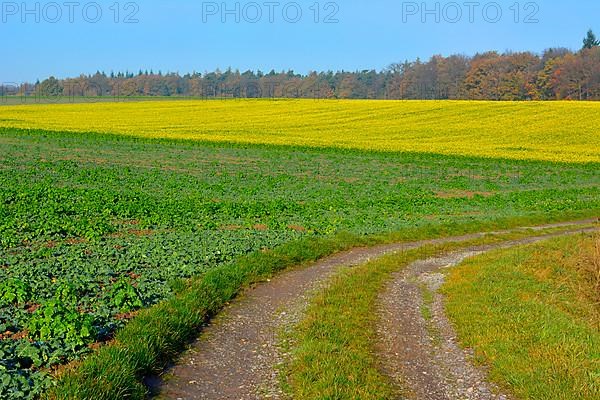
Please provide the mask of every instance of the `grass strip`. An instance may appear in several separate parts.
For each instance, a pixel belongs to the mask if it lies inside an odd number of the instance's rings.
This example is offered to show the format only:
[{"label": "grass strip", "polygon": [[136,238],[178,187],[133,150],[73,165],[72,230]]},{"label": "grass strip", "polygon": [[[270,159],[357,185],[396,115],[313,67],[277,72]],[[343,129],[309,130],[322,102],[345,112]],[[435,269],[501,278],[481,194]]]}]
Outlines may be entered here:
[{"label": "grass strip", "polygon": [[189,280],[177,295],[151,308],[144,310],[116,335],[114,341],[98,350],[82,361],[70,365],[58,374],[56,384],[44,397],[48,399],[146,399],[147,389],[142,382],[145,376],[161,372],[167,363],[183,349],[185,344],[197,336],[199,327],[239,293],[246,286],[265,280],[281,270],[313,261],[334,253],[358,246],[409,239],[414,240],[480,231],[484,228],[491,229],[543,222],[555,222],[574,217],[572,214],[561,218],[547,216],[536,221],[534,217],[501,220],[485,223],[435,225],[385,236],[367,237],[343,233],[330,238],[309,238],[286,244],[270,251],[253,253],[239,258],[236,262],[216,268],[196,278]]}]

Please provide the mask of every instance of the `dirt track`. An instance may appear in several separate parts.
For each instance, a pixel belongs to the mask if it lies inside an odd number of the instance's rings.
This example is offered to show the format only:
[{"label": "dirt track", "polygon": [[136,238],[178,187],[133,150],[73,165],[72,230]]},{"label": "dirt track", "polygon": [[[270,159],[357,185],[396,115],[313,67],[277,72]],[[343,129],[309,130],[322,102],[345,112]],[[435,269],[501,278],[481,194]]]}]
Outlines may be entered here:
[{"label": "dirt track", "polygon": [[[430,244],[457,242],[483,237],[485,232],[441,239],[378,246],[371,248],[358,248],[323,259],[308,267],[283,273],[271,281],[248,290],[208,326],[203,331],[201,336],[181,358],[176,366],[166,374],[161,385],[161,398],[170,399],[276,399],[284,397],[278,386],[277,365],[283,357],[278,353],[277,334],[282,328],[293,324],[301,317],[312,291],[323,285],[339,268],[362,264],[370,259],[377,258],[390,253],[417,248]],[[392,313],[384,318],[393,324],[404,323],[396,305],[411,308],[414,304],[390,302],[389,306]],[[389,339],[401,343],[402,332],[396,332]],[[425,399],[442,399],[448,397],[421,397]],[[386,293],[395,296],[389,287]],[[581,221],[580,224],[588,224],[593,221]],[[438,268],[436,261],[435,265],[424,269]],[[385,361],[395,362],[393,356]],[[397,372],[387,369],[392,376]],[[403,279],[399,276],[394,282]],[[546,227],[563,226],[559,224]]]}]

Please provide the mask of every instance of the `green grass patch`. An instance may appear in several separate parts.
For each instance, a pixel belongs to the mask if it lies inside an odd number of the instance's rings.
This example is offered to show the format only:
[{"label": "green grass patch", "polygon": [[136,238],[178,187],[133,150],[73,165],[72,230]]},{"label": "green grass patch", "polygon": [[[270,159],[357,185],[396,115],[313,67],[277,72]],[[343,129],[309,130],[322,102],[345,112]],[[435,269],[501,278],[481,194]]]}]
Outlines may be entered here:
[{"label": "green grass patch", "polygon": [[447,311],[457,330],[462,345],[475,349],[477,361],[490,366],[491,379],[509,389],[520,399],[600,399],[600,307],[598,302],[597,281],[599,274],[598,243],[588,236],[555,238],[543,243],[490,253],[468,260],[451,272],[447,283],[443,289],[448,298]]},{"label": "green grass patch", "polygon": [[377,369],[377,362],[371,351],[371,343],[375,333],[374,328],[377,316],[372,312],[376,295],[384,279],[391,273],[407,263],[410,258],[409,253],[397,256],[387,257],[352,270],[343,270],[330,281],[329,287],[314,297],[303,320],[291,333],[288,341],[292,348],[293,363],[284,368],[283,372],[287,378],[286,385],[294,399],[377,399],[392,398],[395,392],[393,388]]},{"label": "green grass patch", "polygon": [[433,293],[426,288],[428,287],[421,287],[423,299],[423,303],[421,307],[421,314],[424,319],[428,322],[432,320],[433,316],[431,307],[433,303],[434,299]]}]

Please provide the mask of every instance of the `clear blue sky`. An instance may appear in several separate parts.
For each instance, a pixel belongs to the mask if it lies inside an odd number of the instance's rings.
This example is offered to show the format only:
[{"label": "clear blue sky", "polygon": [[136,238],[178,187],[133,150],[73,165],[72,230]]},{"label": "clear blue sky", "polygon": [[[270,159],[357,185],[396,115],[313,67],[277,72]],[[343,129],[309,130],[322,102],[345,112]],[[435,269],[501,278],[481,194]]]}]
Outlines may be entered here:
[{"label": "clear blue sky", "polygon": [[[338,70],[381,69],[393,62],[419,58],[426,59],[435,54],[461,53],[471,55],[479,51],[530,50],[540,52],[547,47],[560,46],[578,49],[588,27],[600,32],[600,2],[596,0],[572,2],[557,0],[542,0],[532,3],[527,0],[495,0],[502,12],[501,20],[495,23],[497,7],[490,1],[471,1],[479,5],[466,6],[469,0],[445,1],[424,1],[433,14],[422,15],[422,1],[380,0],[363,1],[345,0],[334,3],[312,0],[281,1],[269,0],[246,1],[220,0],[216,2],[149,0],[130,3],[126,0],[119,3],[120,12],[115,23],[114,1],[96,0],[102,12],[100,20],[95,23],[97,8],[93,2],[81,1],[67,7],[62,1],[25,1],[30,13],[25,11],[20,0],[16,2],[1,2],[0,32],[2,43],[0,66],[0,83],[29,81],[50,76],[65,77],[85,73],[148,69],[179,72],[208,71],[220,68],[294,70],[302,73],[312,70]],[[223,3],[233,11],[239,3],[239,13],[221,16]],[[134,17],[138,22],[124,23],[125,16],[135,10],[135,3],[139,9]],[[301,21],[294,23],[298,4],[302,12]],[[315,22],[314,3],[319,5],[319,23]],[[263,17],[257,22],[251,23],[257,16],[257,4]],[[326,16],[335,11],[331,23],[323,23]],[[524,20],[532,13],[536,13],[528,23]],[[521,11],[515,15],[514,3]]]}]

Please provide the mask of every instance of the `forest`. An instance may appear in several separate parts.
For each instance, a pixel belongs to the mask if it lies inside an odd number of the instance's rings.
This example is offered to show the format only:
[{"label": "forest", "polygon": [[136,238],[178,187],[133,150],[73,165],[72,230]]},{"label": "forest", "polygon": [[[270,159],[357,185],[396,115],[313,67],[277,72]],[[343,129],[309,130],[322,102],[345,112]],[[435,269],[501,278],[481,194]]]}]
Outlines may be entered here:
[{"label": "forest", "polygon": [[582,49],[575,51],[564,48],[549,48],[541,54],[530,52],[485,52],[470,56],[463,55],[433,56],[427,61],[417,60],[394,63],[381,70],[311,72],[307,74],[298,74],[291,70],[278,72],[247,71],[243,72],[229,68],[224,71],[180,74],[173,72],[165,73],[161,71],[115,72],[108,73],[99,71],[94,74],[64,79],[50,78],[34,83],[10,84],[4,83],[0,88],[3,96],[11,95],[53,97],[106,96],[120,98],[143,96],[179,96],[205,98],[304,98],[327,99],[426,99],[503,100],[507,101],[532,100],[600,100],[600,42],[590,29],[584,40]]}]

